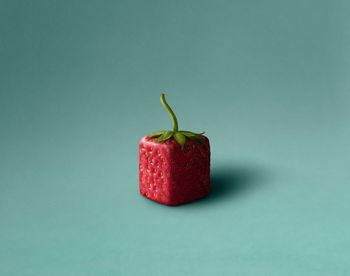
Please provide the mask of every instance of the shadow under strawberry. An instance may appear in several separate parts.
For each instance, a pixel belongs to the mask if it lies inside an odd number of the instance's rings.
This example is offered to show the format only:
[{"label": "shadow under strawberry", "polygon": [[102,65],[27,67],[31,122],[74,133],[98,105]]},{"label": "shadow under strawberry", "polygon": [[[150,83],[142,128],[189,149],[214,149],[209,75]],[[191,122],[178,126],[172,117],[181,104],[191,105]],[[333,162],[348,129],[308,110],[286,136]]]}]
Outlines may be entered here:
[{"label": "shadow under strawberry", "polygon": [[217,203],[235,199],[248,193],[263,186],[267,175],[266,171],[262,170],[260,167],[252,166],[242,166],[225,164],[220,166],[213,167],[211,171],[211,192],[207,197],[193,202],[185,205],[207,204]]}]

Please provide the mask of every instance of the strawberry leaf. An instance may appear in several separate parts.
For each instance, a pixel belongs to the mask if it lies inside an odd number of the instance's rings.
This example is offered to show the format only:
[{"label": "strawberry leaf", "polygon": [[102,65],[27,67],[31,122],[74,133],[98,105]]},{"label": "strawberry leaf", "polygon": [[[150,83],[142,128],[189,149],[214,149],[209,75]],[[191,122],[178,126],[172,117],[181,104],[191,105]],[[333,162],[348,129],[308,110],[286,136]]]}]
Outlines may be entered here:
[{"label": "strawberry leaf", "polygon": [[171,138],[173,136],[174,132],[172,131],[166,131],[155,141],[160,142],[162,142],[167,140]]},{"label": "strawberry leaf", "polygon": [[162,130],[160,131],[154,132],[150,134],[146,135],[150,138],[152,138],[160,136],[166,131]]},{"label": "strawberry leaf", "polygon": [[190,139],[195,141],[200,142],[204,140],[201,136],[198,136],[200,135],[189,131],[181,131],[181,133]]},{"label": "strawberry leaf", "polygon": [[178,144],[180,145],[181,149],[182,150],[183,150],[185,142],[186,142],[186,137],[180,132],[175,132],[174,135],[174,137]]},{"label": "strawberry leaf", "polygon": [[206,132],[197,133],[189,131],[181,130],[183,131],[179,131],[182,132],[184,134],[188,133],[189,134],[201,135],[205,133]]}]

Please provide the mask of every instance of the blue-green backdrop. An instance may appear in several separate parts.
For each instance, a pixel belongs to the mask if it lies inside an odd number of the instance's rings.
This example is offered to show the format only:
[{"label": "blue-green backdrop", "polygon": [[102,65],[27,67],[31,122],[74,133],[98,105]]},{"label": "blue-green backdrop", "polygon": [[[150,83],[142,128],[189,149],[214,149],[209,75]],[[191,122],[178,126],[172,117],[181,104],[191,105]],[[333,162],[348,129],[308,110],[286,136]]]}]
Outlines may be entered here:
[{"label": "blue-green backdrop", "polygon": [[[95,1],[38,1],[0,0],[0,274],[5,276],[176,275],[206,276],[217,275],[328,275],[350,275],[350,270],[350,146],[350,2],[345,0],[192,1],[137,0]],[[141,135],[172,126],[159,101],[160,91],[166,91],[168,100],[177,114],[181,128],[206,132],[211,141],[213,193],[206,199],[176,208],[161,206],[138,196],[137,146]]]}]

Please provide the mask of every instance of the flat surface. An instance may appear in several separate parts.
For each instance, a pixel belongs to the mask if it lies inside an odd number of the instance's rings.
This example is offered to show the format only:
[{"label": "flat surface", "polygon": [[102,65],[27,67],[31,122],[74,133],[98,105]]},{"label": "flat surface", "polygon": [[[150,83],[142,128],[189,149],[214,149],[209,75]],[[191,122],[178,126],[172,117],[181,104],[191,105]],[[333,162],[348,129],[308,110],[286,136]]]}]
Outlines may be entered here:
[{"label": "flat surface", "polygon": [[[0,274],[5,276],[174,275],[208,276],[215,275],[350,275],[350,172],[350,78],[349,1],[242,1],[1,1],[0,7]],[[159,101],[160,91],[166,91],[168,100],[177,114],[181,128],[196,131],[206,131],[212,146],[213,195],[203,200],[179,207],[165,207],[138,196],[137,161],[137,141],[145,134],[160,129],[171,128],[171,123]]]}]

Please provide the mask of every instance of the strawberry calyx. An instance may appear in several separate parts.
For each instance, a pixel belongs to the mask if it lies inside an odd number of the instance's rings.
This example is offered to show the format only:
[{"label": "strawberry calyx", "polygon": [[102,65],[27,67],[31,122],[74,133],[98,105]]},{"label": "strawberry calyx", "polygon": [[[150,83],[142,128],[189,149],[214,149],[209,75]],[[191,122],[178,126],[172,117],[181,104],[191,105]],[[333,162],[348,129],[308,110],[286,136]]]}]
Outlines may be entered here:
[{"label": "strawberry calyx", "polygon": [[174,138],[181,148],[183,150],[187,138],[198,142],[202,142],[203,141],[203,137],[199,135],[205,134],[203,133],[205,132],[199,133],[195,133],[190,131],[180,130],[178,128],[178,122],[175,114],[171,108],[168,104],[165,98],[165,94],[163,92],[160,97],[160,100],[163,106],[168,113],[173,123],[173,129],[172,131],[166,130],[162,130],[154,132],[148,135],[146,135],[150,138],[158,138],[154,140],[157,142],[163,142],[168,140],[172,138]]}]

